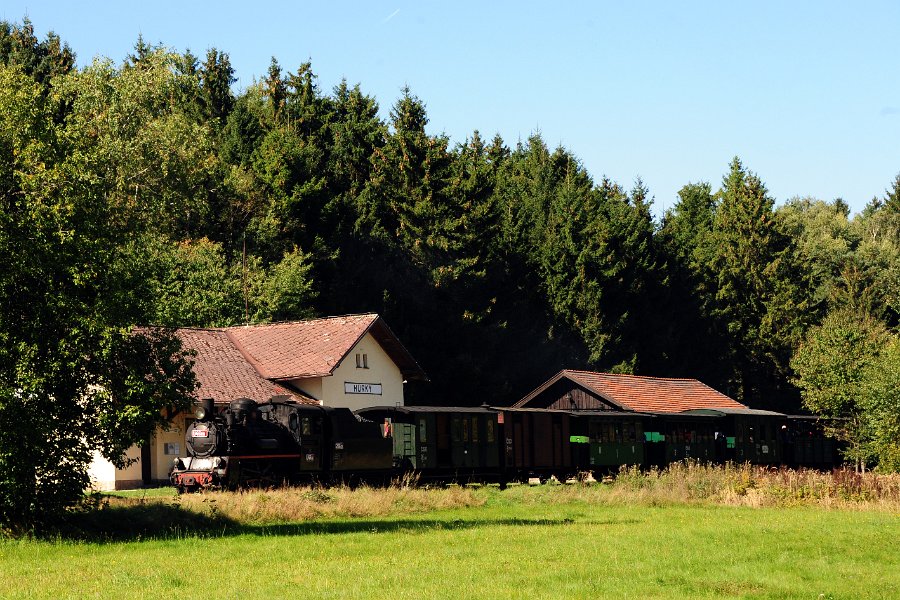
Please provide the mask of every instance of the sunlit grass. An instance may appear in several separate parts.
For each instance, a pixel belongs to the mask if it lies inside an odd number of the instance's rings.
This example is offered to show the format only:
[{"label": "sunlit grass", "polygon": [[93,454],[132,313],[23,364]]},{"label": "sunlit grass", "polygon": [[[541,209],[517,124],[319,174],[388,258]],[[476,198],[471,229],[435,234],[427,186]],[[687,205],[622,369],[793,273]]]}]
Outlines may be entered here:
[{"label": "sunlit grass", "polygon": [[[836,504],[791,501],[778,507],[732,504],[709,489],[682,500],[658,473],[642,484],[632,472],[614,484],[496,488],[354,490],[307,488],[281,491],[160,497],[156,500],[116,497],[104,511],[119,523],[119,541],[101,541],[111,522],[97,519],[81,531],[90,542],[65,537],[54,540],[0,541],[0,595],[7,597],[171,597],[200,594],[219,597],[398,598],[893,598],[900,587],[900,513],[885,504],[867,504],[858,497],[852,511]],[[686,487],[696,486],[699,471],[679,474]],[[741,472],[716,474],[728,483]],[[655,496],[645,490],[656,488],[671,491]],[[765,487],[758,480],[747,490]]]},{"label": "sunlit grass", "polygon": [[816,598],[821,594],[837,598],[890,598],[900,584],[900,565],[894,544],[900,532],[898,517],[880,512],[841,511],[806,508],[779,509],[736,507],[639,507],[594,505],[580,502],[547,504],[522,503],[492,491],[485,506],[398,517],[359,519],[329,519],[302,524],[247,527],[240,533],[201,538],[191,535],[176,539],[118,543],[0,542],[0,565],[8,597],[167,597],[204,590],[219,597],[334,597],[399,598],[705,597]]}]

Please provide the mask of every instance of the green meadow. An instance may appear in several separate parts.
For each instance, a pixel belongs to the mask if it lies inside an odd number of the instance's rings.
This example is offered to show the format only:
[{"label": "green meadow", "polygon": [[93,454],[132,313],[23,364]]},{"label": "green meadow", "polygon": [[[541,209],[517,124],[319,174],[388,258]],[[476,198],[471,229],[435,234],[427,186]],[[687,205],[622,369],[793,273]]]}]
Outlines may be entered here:
[{"label": "green meadow", "polygon": [[[0,541],[0,594],[12,598],[164,598],[187,597],[261,598],[287,597],[334,598],[897,598],[900,593],[900,517],[896,505],[827,507],[817,503],[775,507],[668,501],[638,496],[633,503],[615,493],[614,486],[520,486],[502,490],[496,488],[419,490],[304,490],[202,495],[179,498],[166,491],[112,498],[84,518],[81,529],[48,537]],[[315,507],[332,507],[316,515],[277,520],[283,507],[302,512]],[[265,506],[282,507],[265,514]]]}]

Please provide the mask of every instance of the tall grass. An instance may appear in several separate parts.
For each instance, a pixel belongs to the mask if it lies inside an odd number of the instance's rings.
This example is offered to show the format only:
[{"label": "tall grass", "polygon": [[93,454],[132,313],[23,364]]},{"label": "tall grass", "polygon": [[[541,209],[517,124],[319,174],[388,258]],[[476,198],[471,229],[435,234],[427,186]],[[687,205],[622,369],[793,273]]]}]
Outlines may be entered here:
[{"label": "tall grass", "polygon": [[563,505],[575,503],[611,506],[673,506],[684,505],[771,508],[806,506],[830,509],[877,510],[900,514],[900,475],[859,474],[844,469],[825,474],[817,471],[776,469],[746,465],[710,466],[690,461],[647,472],[628,467],[602,483],[566,485],[513,486],[503,492],[495,487],[475,488],[457,486],[418,488],[415,480],[400,481],[389,487],[300,487],[177,495],[174,491],[93,496],[94,505],[73,515],[62,532],[77,538],[124,538],[165,537],[181,532],[237,531],[242,527],[341,519],[391,518],[442,510],[474,508],[486,505]]},{"label": "tall grass", "polygon": [[172,496],[167,499],[132,497],[110,497],[100,510],[133,507],[165,501],[172,507],[204,517],[252,525],[293,522],[332,518],[366,518],[418,513],[446,509],[475,507],[485,504],[485,496],[471,489],[457,486],[430,489],[407,486],[392,486],[381,488],[360,487],[353,489],[346,487],[290,487],[232,492],[210,492]]},{"label": "tall grass", "polygon": [[245,524],[284,523],[326,518],[379,517],[481,506],[488,501],[503,501],[504,497],[514,501],[562,503],[577,501],[605,504],[635,504],[655,506],[685,504],[766,507],[814,506],[828,508],[900,511],[900,475],[860,474],[847,470],[838,470],[828,473],[810,470],[775,469],[745,464],[709,465],[689,461],[673,464],[662,470],[642,471],[636,468],[622,468],[617,475],[601,484],[544,486],[540,490],[520,485],[505,492],[456,486],[426,488],[416,487],[414,479],[383,488],[316,487],[289,487],[273,489],[147,497],[141,496],[109,497],[103,507],[123,508],[164,502],[175,508],[208,518],[218,518]]},{"label": "tall grass", "polygon": [[643,472],[635,468],[623,468],[613,480],[597,496],[605,502],[634,502],[653,505],[668,504],[705,504],[760,507],[816,506],[826,508],[900,510],[900,475],[861,474],[848,470],[838,470],[828,473],[803,469],[798,470],[769,468],[744,464],[728,464],[724,466],[712,466],[689,461],[673,464],[665,469]]}]

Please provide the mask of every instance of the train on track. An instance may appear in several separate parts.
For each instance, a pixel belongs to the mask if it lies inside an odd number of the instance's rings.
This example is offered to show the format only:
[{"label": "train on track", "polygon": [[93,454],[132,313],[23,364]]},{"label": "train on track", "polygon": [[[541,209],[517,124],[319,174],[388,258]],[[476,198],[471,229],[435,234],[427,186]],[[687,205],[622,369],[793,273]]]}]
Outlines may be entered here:
[{"label": "train on track", "polygon": [[647,469],[689,459],[713,463],[737,462],[764,465],[828,469],[840,463],[838,446],[823,433],[817,418],[750,409],[707,409],[673,413],[641,413],[604,410],[565,410],[481,406],[477,407],[378,406],[355,410],[301,404],[277,396],[262,404],[250,399],[238,399],[218,411],[211,400],[204,400],[197,408],[194,422],[187,428],[185,440],[189,457],[176,459],[169,479],[181,491],[281,485],[308,482],[382,483],[405,473],[415,472],[421,480],[507,482],[529,478],[568,477],[589,472],[603,475],[629,465]]}]

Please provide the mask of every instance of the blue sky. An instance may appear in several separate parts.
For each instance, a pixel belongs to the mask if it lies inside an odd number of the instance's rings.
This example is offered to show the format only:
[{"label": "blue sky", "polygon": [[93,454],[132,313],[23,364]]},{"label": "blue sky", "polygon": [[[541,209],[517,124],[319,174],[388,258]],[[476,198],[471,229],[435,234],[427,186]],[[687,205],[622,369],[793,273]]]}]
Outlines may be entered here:
[{"label": "blue sky", "polygon": [[718,187],[732,157],[736,155],[763,180],[778,203],[794,196],[843,197],[855,212],[888,187],[900,169],[900,2],[568,2],[562,3],[514,2],[218,2],[207,6],[192,2],[47,2],[3,0],[0,18],[17,22],[28,14],[41,38],[51,28],[73,47],[82,66],[98,54],[121,62],[141,33],[146,41],[201,55],[211,46],[229,53],[241,87],[264,75],[272,55],[289,71],[310,59],[324,91],[345,79],[377,98],[385,117],[405,84],[427,104],[431,133],[446,133],[454,142],[465,140],[476,128],[487,138],[498,132],[510,146],[538,130],[551,147],[561,144],[577,155],[596,180],[605,175],[629,188],[639,175],[654,195],[657,215],[675,203],[678,189],[688,182],[707,181]]}]

